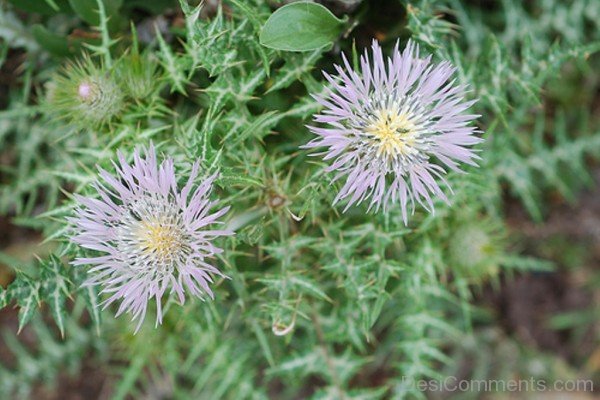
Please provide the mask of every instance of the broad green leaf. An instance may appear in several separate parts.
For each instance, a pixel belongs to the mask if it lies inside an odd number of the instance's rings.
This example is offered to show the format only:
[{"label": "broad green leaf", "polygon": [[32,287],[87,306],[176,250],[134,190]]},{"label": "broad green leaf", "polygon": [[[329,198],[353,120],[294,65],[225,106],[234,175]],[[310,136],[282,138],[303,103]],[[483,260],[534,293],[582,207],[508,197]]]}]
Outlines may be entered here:
[{"label": "broad green leaf", "polygon": [[55,14],[60,11],[64,12],[69,10],[68,0],[9,0],[7,1],[15,6],[15,7],[24,11],[46,15],[51,15]]},{"label": "broad green leaf", "polygon": [[49,31],[47,28],[39,24],[37,24],[32,27],[32,34],[41,47],[53,55],[58,56],[67,56],[73,53],[73,50],[79,47],[80,43],[75,41],[70,43],[69,39],[67,37],[59,35]]},{"label": "broad green leaf", "polygon": [[345,22],[337,18],[324,6],[314,3],[296,2],[282,7],[275,11],[269,18],[263,27],[260,34],[260,42],[263,46],[279,50],[292,51],[311,51],[329,45],[335,41],[341,33]]}]

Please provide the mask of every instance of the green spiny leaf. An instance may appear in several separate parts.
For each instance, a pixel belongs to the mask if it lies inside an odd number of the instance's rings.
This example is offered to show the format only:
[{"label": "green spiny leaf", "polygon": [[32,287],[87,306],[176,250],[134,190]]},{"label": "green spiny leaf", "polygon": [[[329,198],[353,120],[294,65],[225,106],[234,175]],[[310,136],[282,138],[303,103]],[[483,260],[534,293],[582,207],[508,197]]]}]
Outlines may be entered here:
[{"label": "green spiny leaf", "polygon": [[18,271],[14,282],[9,285],[8,289],[11,293],[10,297],[15,300],[19,308],[18,318],[19,322],[19,332],[30,321],[38,307],[40,300],[39,294],[40,290],[40,282],[31,278],[21,271]]},{"label": "green spiny leaf", "polygon": [[42,282],[40,291],[42,299],[48,304],[52,315],[60,331],[62,336],[64,336],[64,332],[66,313],[65,304],[66,298],[70,296],[70,290],[71,283],[67,277],[67,273],[60,259],[55,256],[51,256],[49,260],[40,262],[41,276]]}]

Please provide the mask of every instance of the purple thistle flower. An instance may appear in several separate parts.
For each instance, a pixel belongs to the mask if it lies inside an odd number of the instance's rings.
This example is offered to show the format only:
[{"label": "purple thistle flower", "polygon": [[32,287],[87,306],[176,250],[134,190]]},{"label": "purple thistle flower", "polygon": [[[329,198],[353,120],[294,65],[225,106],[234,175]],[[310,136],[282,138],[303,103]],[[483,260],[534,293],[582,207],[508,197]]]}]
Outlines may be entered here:
[{"label": "purple thistle flower", "polygon": [[151,144],[145,159],[135,150],[133,165],[128,165],[122,152],[118,152],[118,164],[113,162],[117,178],[99,168],[101,180],[93,184],[100,198],[89,198],[75,195],[77,202],[76,217],[69,219],[74,224],[76,233],[71,240],[84,248],[97,251],[104,254],[88,258],[78,258],[73,261],[73,265],[90,265],[89,278],[83,285],[102,285],[101,293],[111,294],[103,303],[105,308],[119,299],[120,303],[116,316],[126,312],[133,314],[132,320],[139,319],[136,333],[145,317],[148,302],[154,298],[157,305],[156,325],[162,323],[163,314],[160,300],[169,288],[183,305],[186,293],[201,298],[205,295],[214,298],[209,285],[213,281],[210,274],[224,276],[219,270],[208,263],[206,259],[223,252],[211,243],[216,237],[232,235],[232,231],[208,229],[210,225],[219,223],[218,219],[228,211],[227,207],[211,214],[210,209],[217,203],[208,199],[216,174],[210,177],[197,186],[193,184],[198,174],[199,164],[195,163],[185,186],[178,191],[173,160],[169,158],[158,165],[155,150]]},{"label": "purple thistle flower", "polygon": [[345,69],[336,64],[337,78],[323,72],[330,85],[325,96],[313,96],[325,109],[314,117],[314,121],[325,126],[308,126],[317,137],[302,148],[326,147],[323,159],[332,161],[325,171],[336,173],[332,180],[346,179],[333,204],[348,198],[344,211],[354,204],[370,199],[368,210],[388,210],[391,204],[400,203],[403,219],[406,225],[409,210],[414,212],[415,200],[429,211],[433,211],[432,195],[448,201],[437,180],[447,184],[442,175],[446,173],[446,169],[432,161],[436,159],[451,170],[459,171],[459,163],[475,165],[474,160],[479,158],[469,147],[483,140],[473,135],[478,132],[470,123],[479,115],[463,114],[475,101],[464,101],[465,87],[449,79],[456,70],[449,62],[431,63],[431,56],[419,58],[419,48],[410,40],[402,53],[396,45],[392,56],[385,61],[379,43],[372,41],[372,62],[367,51],[360,58],[361,73],[353,70],[346,57],[342,54]]}]

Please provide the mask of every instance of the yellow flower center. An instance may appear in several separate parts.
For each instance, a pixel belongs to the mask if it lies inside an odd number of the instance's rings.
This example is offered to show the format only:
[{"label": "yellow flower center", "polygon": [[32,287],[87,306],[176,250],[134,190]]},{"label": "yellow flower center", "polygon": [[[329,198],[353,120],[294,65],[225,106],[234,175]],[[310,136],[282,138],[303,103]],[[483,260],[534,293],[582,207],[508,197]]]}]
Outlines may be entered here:
[{"label": "yellow flower center", "polygon": [[407,155],[417,151],[413,147],[415,140],[415,134],[416,126],[410,120],[407,114],[403,112],[399,113],[395,110],[383,109],[375,117],[372,123],[367,127],[366,132],[374,138],[378,149],[377,155],[380,156],[384,155],[393,157],[399,155]]},{"label": "yellow flower center", "polygon": [[140,246],[145,253],[157,256],[161,259],[167,259],[174,255],[181,247],[181,232],[175,227],[160,220],[157,219],[148,221],[142,221],[138,231],[138,235]]}]

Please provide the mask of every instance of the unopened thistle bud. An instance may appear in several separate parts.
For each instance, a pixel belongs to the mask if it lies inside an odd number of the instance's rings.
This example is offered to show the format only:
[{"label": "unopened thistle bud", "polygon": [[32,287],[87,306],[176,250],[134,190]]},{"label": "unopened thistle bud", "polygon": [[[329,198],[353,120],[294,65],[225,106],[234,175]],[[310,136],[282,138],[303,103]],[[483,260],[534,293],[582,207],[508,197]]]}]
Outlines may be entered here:
[{"label": "unopened thistle bud", "polygon": [[161,78],[156,60],[144,54],[140,54],[134,50],[131,54],[127,54],[120,59],[116,68],[117,75],[121,86],[128,96],[136,100],[147,100],[160,88]]},{"label": "unopened thistle bud", "polygon": [[480,224],[469,224],[458,229],[453,233],[449,243],[448,254],[448,259],[450,266],[454,272],[463,277],[469,279],[478,280],[495,275],[498,271],[501,240],[498,234]]},{"label": "unopened thistle bud", "polygon": [[110,71],[104,71],[102,66],[96,66],[88,56],[78,62],[72,63],[63,68],[47,86],[46,107],[51,115],[82,127],[96,127],[107,124],[117,119],[124,107],[124,96]]}]

